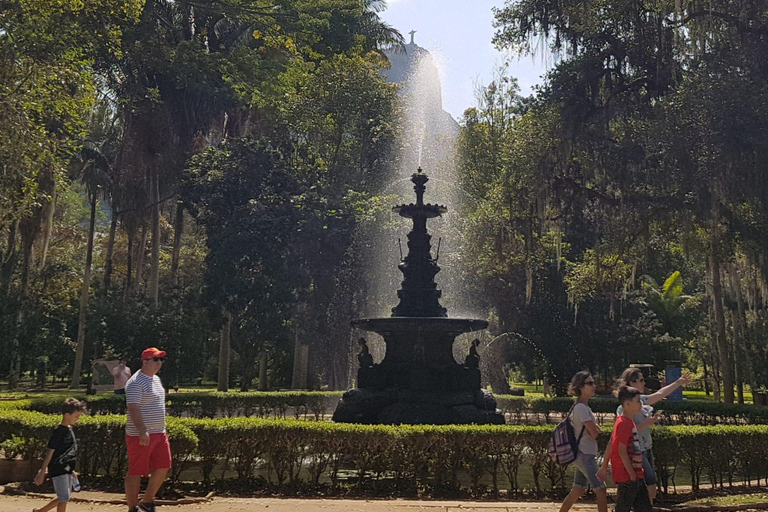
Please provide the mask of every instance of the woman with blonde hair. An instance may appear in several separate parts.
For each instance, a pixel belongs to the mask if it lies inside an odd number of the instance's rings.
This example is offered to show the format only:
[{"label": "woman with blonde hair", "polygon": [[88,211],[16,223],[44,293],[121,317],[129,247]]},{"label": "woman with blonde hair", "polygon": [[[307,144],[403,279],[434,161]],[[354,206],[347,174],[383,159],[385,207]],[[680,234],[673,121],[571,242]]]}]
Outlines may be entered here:
[{"label": "woman with blonde hair", "polygon": [[600,433],[594,414],[588,405],[589,399],[595,395],[596,383],[590,372],[585,370],[579,372],[574,375],[569,385],[569,394],[575,396],[577,400],[569,413],[575,434],[579,441],[576,459],[572,464],[575,468],[573,487],[561,506],[560,512],[567,512],[586,491],[590,486],[596,495],[598,512],[607,512],[606,483],[597,478],[598,467],[597,458],[599,452],[596,440]]},{"label": "woman with blonde hair", "polygon": [[[650,395],[641,394],[642,409],[634,418],[638,434],[639,442],[643,457],[643,464],[645,479],[651,502],[654,501],[657,489],[657,483],[654,460],[652,449],[651,426],[658,421],[658,416],[653,415],[653,409],[652,405],[664,399],[677,389],[688,384],[690,377],[686,371],[681,378],[663,387]],[[633,387],[645,393],[645,379],[640,368],[626,368],[616,382],[615,388],[619,389],[623,386]],[[617,410],[617,416],[624,412],[620,404]]]}]

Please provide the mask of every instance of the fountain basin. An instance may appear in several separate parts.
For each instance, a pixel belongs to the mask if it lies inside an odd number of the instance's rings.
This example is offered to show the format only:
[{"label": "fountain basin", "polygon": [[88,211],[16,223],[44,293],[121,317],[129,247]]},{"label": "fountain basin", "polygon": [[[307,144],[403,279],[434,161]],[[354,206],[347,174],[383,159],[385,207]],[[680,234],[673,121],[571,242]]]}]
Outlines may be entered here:
[{"label": "fountain basin", "polygon": [[[479,373],[468,381],[464,378],[460,378],[457,373],[462,373],[453,356],[453,342],[458,335],[487,328],[488,322],[478,319],[435,317],[382,317],[353,320],[352,325],[362,330],[379,333],[383,338],[386,345],[386,353],[382,362],[374,367],[372,371],[386,374],[386,385],[400,387],[406,386],[415,389],[433,389],[437,391],[447,386],[459,390],[473,390],[479,388]],[[362,377],[360,386],[365,387],[382,387],[381,379],[372,380]],[[430,371],[439,372],[444,378],[432,377],[422,384],[415,383],[428,375]],[[363,368],[363,374],[369,370]]]},{"label": "fountain basin", "polygon": [[425,219],[438,217],[447,212],[447,208],[445,206],[432,204],[420,204],[406,204],[393,207],[393,212],[397,213],[404,218],[412,218],[420,216]]}]

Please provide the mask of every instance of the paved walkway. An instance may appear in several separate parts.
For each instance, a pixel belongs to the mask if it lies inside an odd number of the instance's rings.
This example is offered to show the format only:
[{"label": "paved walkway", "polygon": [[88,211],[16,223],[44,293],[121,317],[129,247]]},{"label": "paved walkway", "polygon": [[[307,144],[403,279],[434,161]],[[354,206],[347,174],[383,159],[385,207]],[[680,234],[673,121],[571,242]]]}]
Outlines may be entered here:
[{"label": "paved walkway", "polygon": [[[558,512],[561,502],[546,501],[534,502],[474,501],[383,499],[310,499],[288,498],[240,498],[214,497],[210,499],[189,499],[184,503],[159,503],[160,512],[202,511],[209,512],[430,512]],[[67,512],[126,512],[127,508],[121,494],[83,491],[77,494],[67,508]],[[30,512],[34,509],[42,507],[52,499],[54,495],[43,495],[39,494],[21,495],[0,494],[0,512]],[[768,509],[768,502],[759,505],[723,506],[700,506],[683,510],[657,509],[661,512],[695,512],[754,511]],[[595,503],[578,503],[572,510],[576,512],[597,512]]]},{"label": "paved walkway", "polygon": [[[177,505],[166,505],[158,507],[159,511],[175,512],[201,510],[208,512],[250,511],[257,512],[517,512],[527,510],[542,512],[556,512],[559,508],[560,502],[482,502],[405,500],[401,499],[385,500],[255,498],[228,498],[220,497],[210,501]],[[118,495],[106,493],[84,492],[78,494],[77,501],[70,503],[67,508],[67,512],[103,511],[108,512],[125,512],[126,508],[124,504],[112,504],[122,498]],[[29,512],[34,508],[42,507],[48,501],[40,497],[0,495],[0,511],[5,512]],[[585,503],[574,506],[573,511],[592,511],[597,509],[594,504]]]}]

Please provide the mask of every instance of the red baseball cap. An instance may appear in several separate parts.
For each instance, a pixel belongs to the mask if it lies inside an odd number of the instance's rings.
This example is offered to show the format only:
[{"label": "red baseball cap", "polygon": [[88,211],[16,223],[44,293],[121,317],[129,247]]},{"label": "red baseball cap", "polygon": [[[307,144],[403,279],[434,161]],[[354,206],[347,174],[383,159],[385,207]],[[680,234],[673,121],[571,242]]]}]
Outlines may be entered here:
[{"label": "red baseball cap", "polygon": [[156,357],[165,357],[167,352],[162,351],[155,347],[145,349],[142,353],[141,358],[142,361]]}]

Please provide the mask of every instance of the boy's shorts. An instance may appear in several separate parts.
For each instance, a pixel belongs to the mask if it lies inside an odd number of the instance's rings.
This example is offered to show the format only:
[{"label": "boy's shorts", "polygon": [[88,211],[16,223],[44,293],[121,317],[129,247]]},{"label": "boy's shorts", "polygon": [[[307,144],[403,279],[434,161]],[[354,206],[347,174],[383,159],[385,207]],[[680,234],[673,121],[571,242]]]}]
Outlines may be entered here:
[{"label": "boy's shorts", "polygon": [[172,457],[168,438],[166,433],[153,433],[149,435],[151,443],[147,446],[140,446],[140,436],[130,436],[126,435],[126,443],[129,463],[128,474],[136,476],[146,476],[156,469],[169,469],[172,465]]},{"label": "boy's shorts", "polygon": [[63,474],[51,478],[58,502],[67,502],[70,500],[73,481],[73,474]]}]

